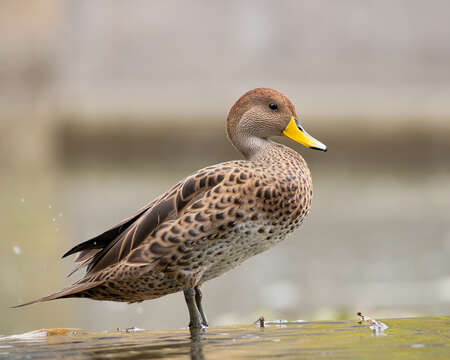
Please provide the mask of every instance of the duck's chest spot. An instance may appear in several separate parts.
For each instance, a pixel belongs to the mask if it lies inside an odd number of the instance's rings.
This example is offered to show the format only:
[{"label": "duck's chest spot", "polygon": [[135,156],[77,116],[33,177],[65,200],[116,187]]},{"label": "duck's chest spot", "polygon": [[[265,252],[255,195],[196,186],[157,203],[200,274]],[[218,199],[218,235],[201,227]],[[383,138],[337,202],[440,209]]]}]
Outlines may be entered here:
[{"label": "duck's chest spot", "polygon": [[296,219],[305,217],[309,211],[312,195],[312,187],[309,176],[299,175],[292,175],[283,177],[279,180],[259,188],[256,192],[256,197],[259,201],[257,203],[256,212],[260,213],[265,221],[271,221],[274,225],[278,225],[282,227],[287,224],[295,222]]}]

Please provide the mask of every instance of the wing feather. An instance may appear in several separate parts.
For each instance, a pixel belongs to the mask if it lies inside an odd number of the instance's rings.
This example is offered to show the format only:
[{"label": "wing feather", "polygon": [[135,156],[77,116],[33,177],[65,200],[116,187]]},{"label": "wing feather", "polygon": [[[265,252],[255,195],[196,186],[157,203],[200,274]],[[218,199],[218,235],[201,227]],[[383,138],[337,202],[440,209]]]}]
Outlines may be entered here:
[{"label": "wing feather", "polygon": [[140,210],[133,216],[124,220],[119,224],[100,235],[76,246],[63,255],[63,257],[79,252],[76,262],[83,262],[77,266],[72,273],[81,268],[87,266],[86,275],[94,273],[119,262],[127,256],[147,239],[164,223],[178,218],[185,208],[191,203],[201,198],[207,191],[225,179],[223,175],[218,169],[220,164],[202,170],[178,183],[167,192]]},{"label": "wing feather", "polygon": [[138,218],[154,204],[152,202],[139,210],[136,214],[124,220],[112,228],[93,238],[77,245],[65,253],[62,258],[69,256],[78,252],[81,252],[78,257],[76,261],[82,261],[82,259],[87,252],[94,249],[102,249],[106,246],[112,241],[127,228]]}]

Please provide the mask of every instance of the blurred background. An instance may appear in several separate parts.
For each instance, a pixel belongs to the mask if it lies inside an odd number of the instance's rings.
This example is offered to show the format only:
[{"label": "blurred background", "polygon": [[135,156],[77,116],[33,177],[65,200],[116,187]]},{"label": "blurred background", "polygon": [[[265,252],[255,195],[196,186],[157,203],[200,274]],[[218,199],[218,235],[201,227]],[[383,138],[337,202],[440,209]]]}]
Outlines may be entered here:
[{"label": "blurred background", "polygon": [[357,311],[383,317],[450,314],[450,30],[448,1],[322,1],[126,1],[1,1],[0,7],[0,222],[2,237],[0,244],[0,333],[4,334],[46,327],[72,327],[101,330],[135,326],[150,329],[186,327],[188,314],[181,293],[135,305],[74,299],[57,301],[21,309],[7,307],[48,294],[72,283],[82,274],[67,279],[73,260],[59,257],[74,244],[89,239],[128,216],[194,170],[217,162],[241,158],[225,137],[224,125],[229,108],[240,95],[254,87],[270,87],[282,91],[293,101],[307,131],[330,147],[327,153],[314,152],[291,143],[306,159],[313,173],[315,196],[311,215],[300,229],[278,246],[204,286],[205,306],[212,325],[249,323],[262,314],[268,319],[354,319]]}]

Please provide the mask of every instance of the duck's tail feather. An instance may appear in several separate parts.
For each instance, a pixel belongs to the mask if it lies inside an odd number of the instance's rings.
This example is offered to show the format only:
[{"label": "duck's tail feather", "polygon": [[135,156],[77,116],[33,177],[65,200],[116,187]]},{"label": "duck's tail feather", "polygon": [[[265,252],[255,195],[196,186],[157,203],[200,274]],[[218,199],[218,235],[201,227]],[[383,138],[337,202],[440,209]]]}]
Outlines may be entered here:
[{"label": "duck's tail feather", "polygon": [[97,281],[85,283],[75,284],[70,287],[66,288],[62,290],[41,298],[25,303],[18,305],[10,307],[12,308],[17,308],[26,306],[31,305],[37,303],[63,298],[74,297],[83,297],[82,293],[87,290],[91,289],[101,284],[103,281]]}]

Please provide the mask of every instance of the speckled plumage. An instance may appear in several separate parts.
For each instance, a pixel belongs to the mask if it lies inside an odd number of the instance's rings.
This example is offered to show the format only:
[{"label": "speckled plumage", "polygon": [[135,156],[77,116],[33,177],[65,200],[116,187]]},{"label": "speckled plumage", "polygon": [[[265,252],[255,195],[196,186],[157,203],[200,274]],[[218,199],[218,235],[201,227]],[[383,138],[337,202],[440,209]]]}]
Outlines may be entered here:
[{"label": "speckled plumage", "polygon": [[[249,258],[274,246],[300,225],[309,211],[312,197],[312,184],[310,172],[304,159],[293,150],[258,134],[265,131],[269,135],[279,135],[286,125],[288,117],[296,116],[294,107],[285,96],[271,89],[254,89],[239,99],[230,111],[227,130],[232,143],[244,154],[246,160],[230,161],[201,169],[183,180],[132,216],[108,231],[71,249],[64,256],[79,253],[77,261],[79,265],[76,269],[87,267],[86,275],[70,287],[37,301],[69,297],[83,297],[100,300],[135,302],[151,299],[197,286],[230,270]],[[261,107],[277,102],[277,113],[270,112]],[[248,135],[248,129],[256,133]]]},{"label": "speckled plumage", "polygon": [[[90,265],[88,276],[80,282],[102,282],[102,284],[86,291],[84,296],[100,300],[111,300],[132,302],[151,299],[201,284],[235,267],[248,258],[272,247],[297,227],[308,213],[312,194],[312,188],[309,170],[299,154],[280,144],[272,143],[269,157],[259,161],[235,161],[220,164],[203,169],[179,183],[153,205],[141,218],[128,228],[123,237],[109,250],[108,257],[104,255]],[[154,214],[159,214],[160,223],[151,234],[138,234],[140,225],[144,228]],[[174,213],[162,213],[159,207],[168,201]],[[290,163],[290,169],[283,169],[286,162]]]}]

